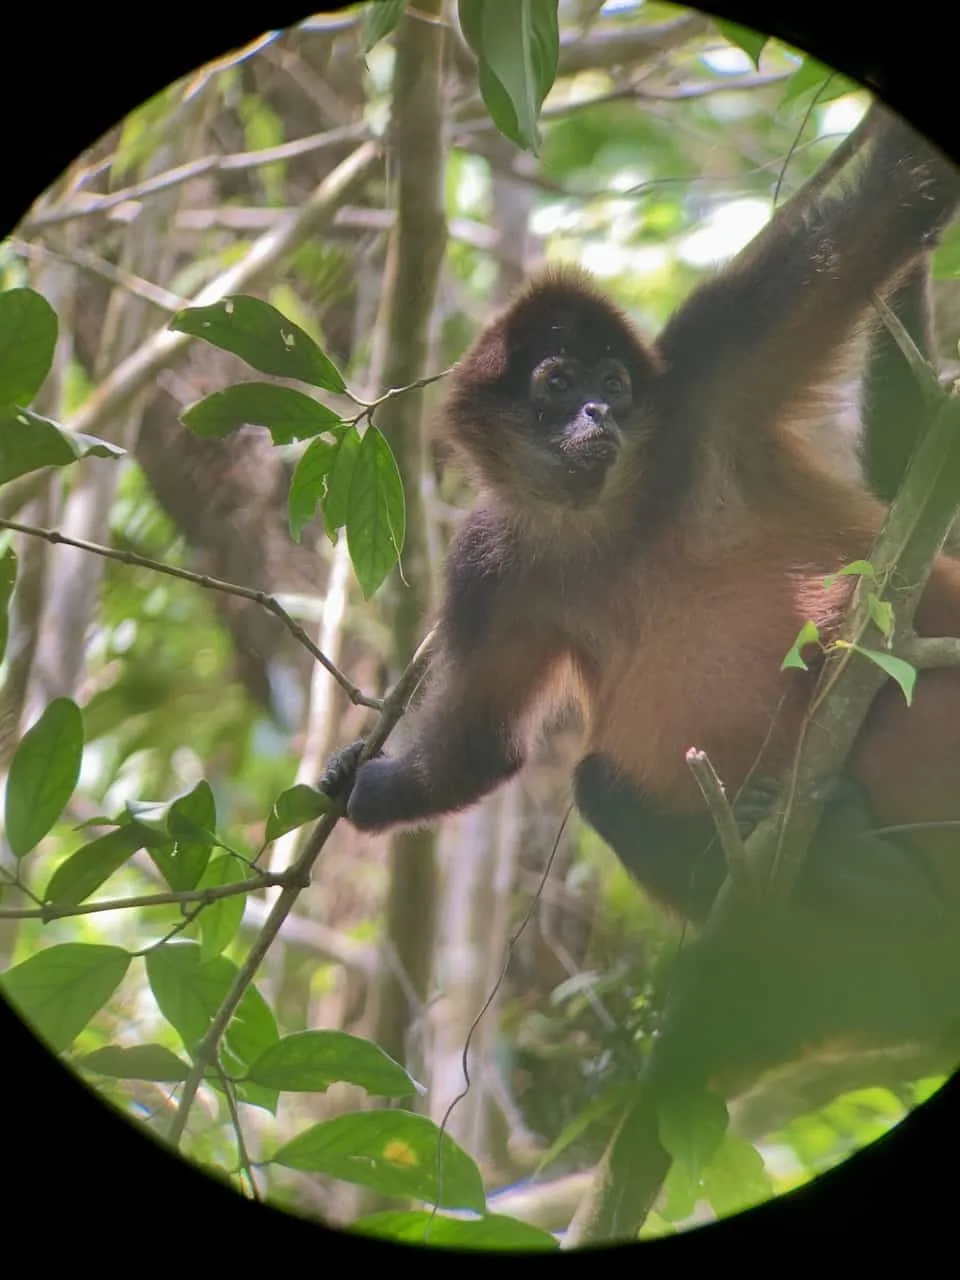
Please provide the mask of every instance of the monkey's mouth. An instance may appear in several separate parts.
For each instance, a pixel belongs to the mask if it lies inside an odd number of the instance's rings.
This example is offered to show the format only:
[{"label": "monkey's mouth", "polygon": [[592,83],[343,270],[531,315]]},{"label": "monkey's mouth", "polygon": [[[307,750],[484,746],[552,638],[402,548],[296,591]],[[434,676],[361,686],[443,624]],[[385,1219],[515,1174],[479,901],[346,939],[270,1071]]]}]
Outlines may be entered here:
[{"label": "monkey's mouth", "polygon": [[599,437],[581,445],[577,450],[566,453],[562,459],[562,486],[566,494],[579,504],[596,498],[604,486],[608,473],[616,462],[620,452],[619,445],[607,437]]}]

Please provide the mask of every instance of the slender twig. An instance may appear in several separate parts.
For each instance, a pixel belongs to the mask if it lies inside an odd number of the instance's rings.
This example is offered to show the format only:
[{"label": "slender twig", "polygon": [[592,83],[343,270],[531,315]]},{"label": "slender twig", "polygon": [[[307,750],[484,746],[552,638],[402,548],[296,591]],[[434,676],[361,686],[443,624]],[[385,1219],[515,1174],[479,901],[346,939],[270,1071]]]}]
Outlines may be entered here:
[{"label": "slender twig", "polygon": [[35,908],[0,908],[0,919],[36,919],[47,922],[52,920],[118,910],[198,903],[201,907],[222,899],[251,893],[265,888],[282,887],[290,882],[290,872],[274,873],[265,872],[255,877],[230,884],[188,891],[175,891],[105,900],[66,906],[46,905],[42,904]]},{"label": "slender twig", "polygon": [[0,518],[0,527],[43,539],[53,544],[63,544],[121,563],[148,569],[192,583],[202,588],[219,592],[255,602],[278,618],[287,629],[334,678],[354,704],[378,710],[383,706],[382,701],[364,694],[319,648],[303,628],[279,603],[273,596],[261,590],[242,586],[155,560],[127,550],[110,548],[84,540],[72,538],[57,531]]},{"label": "slender twig", "polygon": [[59,251],[39,242],[30,242],[17,237],[12,237],[7,241],[15,251],[31,259],[58,261],[87,272],[146,301],[168,313],[174,313],[188,305],[187,300],[86,250],[78,248],[68,253]]},{"label": "slender twig", "polygon": [[726,859],[729,875],[741,886],[746,887],[751,884],[750,867],[746,849],[733,812],[722,783],[706,753],[692,747],[686,754],[686,761],[700,789],[712,817]]},{"label": "slender twig", "polygon": [[360,412],[352,418],[344,420],[351,425],[358,425],[362,420],[366,419],[372,422],[375,411],[387,402],[407,393],[421,389],[443,379],[450,373],[452,369],[446,369],[439,373],[422,377],[402,387],[388,389],[381,396],[370,402],[363,401],[348,390],[346,394],[355,403],[362,406]]},{"label": "slender twig", "polygon": [[233,1128],[236,1136],[239,1166],[249,1185],[252,1199],[260,1201],[260,1194],[253,1173],[253,1163],[249,1155],[245,1142],[242,1129],[234,1084],[227,1076],[218,1060],[214,1067],[222,1088]]},{"label": "slender twig", "polygon": [[208,173],[249,170],[341,145],[346,142],[361,141],[370,136],[369,126],[362,122],[296,139],[268,148],[223,156],[213,155],[194,160],[135,184],[111,193],[99,195],[86,192],[73,196],[68,204],[40,213],[24,222],[20,229],[22,235],[29,235],[44,228],[108,212],[120,205],[168,190]]},{"label": "slender twig", "polygon": [[[284,886],[211,1024],[207,1032],[195,1048],[193,1066],[184,1084],[179,1106],[171,1124],[169,1138],[175,1146],[182,1136],[200,1084],[207,1070],[216,1058],[221,1040],[241,1000],[296,902],[302,889],[308,885],[313,866],[342,814],[342,805],[338,805],[318,821],[302,852],[286,874]],[[367,739],[358,764],[379,752],[393,728],[402,716],[424,673],[434,633],[430,632],[416,652],[395,686],[385,700],[377,722]]]}]

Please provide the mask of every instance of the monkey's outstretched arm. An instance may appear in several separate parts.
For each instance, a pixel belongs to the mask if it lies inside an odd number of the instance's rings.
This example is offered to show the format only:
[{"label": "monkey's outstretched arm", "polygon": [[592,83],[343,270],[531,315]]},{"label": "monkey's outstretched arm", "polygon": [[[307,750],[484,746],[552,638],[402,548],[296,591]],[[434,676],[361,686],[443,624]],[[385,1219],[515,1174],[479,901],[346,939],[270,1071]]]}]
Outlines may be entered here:
[{"label": "monkey's outstretched arm", "polygon": [[384,830],[396,825],[422,822],[469,806],[517,772],[523,764],[533,714],[545,700],[563,664],[565,648],[562,636],[548,621],[536,598],[510,581],[497,528],[490,525],[482,511],[475,511],[462,527],[447,562],[447,587],[423,703],[411,714],[411,737],[400,756],[369,759],[357,772],[347,806],[347,816],[359,829]]},{"label": "monkey's outstretched arm", "polygon": [[858,172],[846,190],[826,193],[795,208],[787,204],[722,273],[698,289],[665,328],[659,342],[673,388],[688,388],[687,397],[754,448],[761,433],[775,429],[779,411],[837,373],[837,358],[869,307],[873,291],[888,292],[951,219],[960,204],[960,169],[904,122],[874,106],[880,117]]},{"label": "monkey's outstretched arm", "polygon": [[517,772],[525,761],[524,718],[542,687],[548,682],[557,654],[554,647],[536,635],[504,635],[499,642],[488,640],[482,651],[467,655],[441,650],[433,661],[437,667],[424,703],[415,714],[412,739],[401,756],[370,759],[358,770],[348,802],[346,815],[359,829],[382,830],[400,824],[422,822],[469,806]]}]

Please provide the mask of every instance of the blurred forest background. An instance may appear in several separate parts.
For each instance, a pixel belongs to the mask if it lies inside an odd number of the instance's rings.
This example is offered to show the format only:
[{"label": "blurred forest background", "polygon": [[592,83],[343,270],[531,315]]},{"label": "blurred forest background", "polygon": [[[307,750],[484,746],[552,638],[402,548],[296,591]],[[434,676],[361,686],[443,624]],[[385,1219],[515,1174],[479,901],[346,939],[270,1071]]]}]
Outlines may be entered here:
[{"label": "blurred forest background", "polygon": [[[403,564],[368,601],[359,590],[344,535],[332,542],[318,517],[291,539],[287,492],[305,443],[276,445],[261,426],[203,439],[179,421],[186,406],[254,374],[234,356],[194,340],[168,346],[170,318],[213,282],[235,278],[310,334],[343,372],[351,391],[370,399],[449,367],[482,323],[540,261],[578,261],[592,270],[646,331],[654,332],[701,277],[738,250],[855,126],[869,101],[852,83],[773,41],[755,64],[745,35],[676,5],[561,0],[559,74],[542,110],[540,154],[522,150],[499,133],[478,94],[476,63],[448,5],[424,0],[379,42],[368,6],[312,18],[169,86],[81,155],[0,249],[0,289],[29,285],[52,303],[61,323],[54,367],[34,408],[125,448],[126,457],[30,472],[0,489],[0,515],[270,594],[365,695],[383,696],[427,632],[445,546],[470,490],[438,452],[429,432],[437,385],[384,401],[374,419],[394,450],[407,498]],[[609,1129],[616,1088],[635,1077],[651,1028],[652,985],[658,957],[684,941],[631,883],[610,852],[567,811],[578,726],[559,723],[530,769],[483,804],[434,830],[375,840],[338,825],[256,978],[277,1030],[338,1029],[373,1039],[427,1088],[415,1106],[438,1122],[464,1086],[463,1052],[469,1036],[470,1087],[449,1116],[447,1131],[479,1164],[493,1206],[552,1230],[565,1226]],[[82,707],[86,745],[80,783],[61,818],[20,870],[36,891],[128,801],[167,802],[207,780],[216,800],[217,829],[231,849],[253,860],[277,795],[297,782],[316,783],[331,752],[365,732],[375,712],[353,703],[276,615],[255,600],[17,534],[18,572],[0,702],[0,768],[6,771],[20,736],[54,698],[70,697]],[[887,1066],[872,1079],[831,1077],[829,1085],[768,1080],[731,1106],[734,1127],[761,1155],[764,1175],[713,1199],[650,1219],[652,1235],[799,1184],[886,1130],[942,1080],[943,1070],[914,1071],[911,1081]],[[204,955],[243,959],[277,888],[189,912],[182,902],[29,919],[30,899],[9,884],[0,903],[0,970],[57,943],[106,943],[140,953],[164,939],[199,939]],[[107,1045],[184,1047],[142,966],[135,965],[66,1052],[105,1097],[159,1132],[168,1125],[176,1090],[162,1081],[114,1078],[78,1064]],[[248,1164],[311,1124],[375,1105],[360,1088],[341,1083],[240,1108]],[[256,1178],[273,1203],[345,1224],[380,1202],[347,1181],[269,1165]],[[209,1166],[237,1172],[237,1115],[205,1084],[187,1130],[186,1152]],[[99,888],[91,901],[157,895],[171,883],[141,848]],[[944,335],[958,331],[960,246],[954,236],[937,251],[937,301]],[[854,467],[856,404],[852,387],[847,436],[822,441],[838,468]],[[259,864],[279,872],[296,856],[302,826],[271,842]],[[385,133],[388,158],[363,146]],[[0,855],[9,880],[19,865],[6,848]],[[943,350],[943,368],[956,372],[956,348]],[[324,397],[337,412],[354,412],[344,398]]]}]

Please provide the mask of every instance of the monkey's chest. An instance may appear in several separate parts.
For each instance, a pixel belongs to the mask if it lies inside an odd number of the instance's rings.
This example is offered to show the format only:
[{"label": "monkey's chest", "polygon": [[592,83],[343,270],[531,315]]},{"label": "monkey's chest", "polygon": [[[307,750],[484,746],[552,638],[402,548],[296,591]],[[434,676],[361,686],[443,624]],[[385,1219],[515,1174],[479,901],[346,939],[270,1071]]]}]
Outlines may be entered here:
[{"label": "monkey's chest", "polygon": [[589,751],[602,753],[652,794],[686,804],[696,792],[684,758],[691,747],[706,751],[728,789],[736,790],[756,764],[778,772],[798,727],[813,681],[801,671],[782,672],[782,662],[808,617],[816,621],[826,636],[839,615],[838,601],[823,594],[821,574],[798,576],[786,566],[778,573],[768,564],[740,563],[705,571],[692,569],[650,582],[605,635],[594,635],[594,648],[581,665]]}]

